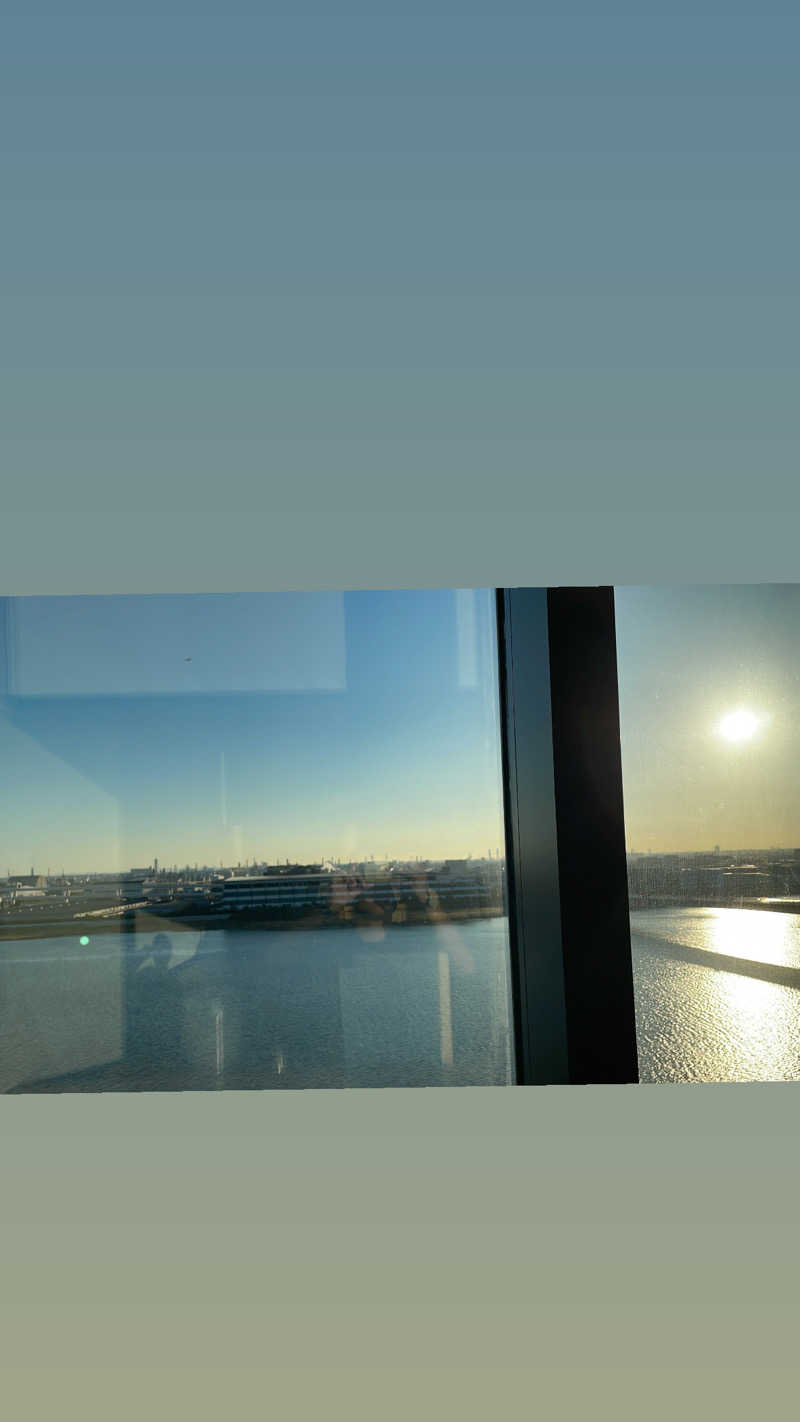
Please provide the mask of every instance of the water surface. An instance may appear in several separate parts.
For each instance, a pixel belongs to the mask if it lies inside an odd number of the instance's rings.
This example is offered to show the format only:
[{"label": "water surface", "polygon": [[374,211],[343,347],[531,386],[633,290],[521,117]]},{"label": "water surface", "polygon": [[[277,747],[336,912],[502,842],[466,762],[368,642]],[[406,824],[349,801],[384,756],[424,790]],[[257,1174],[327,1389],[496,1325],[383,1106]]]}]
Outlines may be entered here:
[{"label": "water surface", "polygon": [[[70,936],[0,943],[0,1090],[165,1090],[367,1086],[507,1085],[513,1081],[506,918],[370,930],[169,932],[154,951],[154,935],[108,931],[92,935],[87,946]],[[790,1081],[800,1079],[800,914],[715,908],[637,911],[631,917],[640,1078],[644,1082]]]}]

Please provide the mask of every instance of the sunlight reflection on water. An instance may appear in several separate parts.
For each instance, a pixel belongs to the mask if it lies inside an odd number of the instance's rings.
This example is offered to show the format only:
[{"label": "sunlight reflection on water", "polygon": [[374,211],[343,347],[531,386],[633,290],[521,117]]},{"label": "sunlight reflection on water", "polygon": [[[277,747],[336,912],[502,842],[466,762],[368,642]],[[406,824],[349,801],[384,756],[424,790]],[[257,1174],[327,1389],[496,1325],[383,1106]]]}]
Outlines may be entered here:
[{"label": "sunlight reflection on water", "polygon": [[791,1081],[800,1078],[800,989],[717,968],[669,956],[669,945],[762,963],[800,968],[800,916],[788,913],[717,908],[640,911],[631,914],[631,920],[640,1079],[647,1082]]}]

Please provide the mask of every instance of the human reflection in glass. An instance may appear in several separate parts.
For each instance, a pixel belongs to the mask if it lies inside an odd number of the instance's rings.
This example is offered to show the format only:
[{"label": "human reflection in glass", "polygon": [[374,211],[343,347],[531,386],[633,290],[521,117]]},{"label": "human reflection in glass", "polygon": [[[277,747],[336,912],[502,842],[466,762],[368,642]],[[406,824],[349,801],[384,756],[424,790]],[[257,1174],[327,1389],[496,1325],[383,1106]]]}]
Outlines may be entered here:
[{"label": "human reflection in glass", "polygon": [[245,907],[223,926],[190,934],[179,928],[144,932],[144,915],[136,930],[121,934],[124,987],[124,1049],[120,1059],[99,1069],[24,1083],[23,1090],[180,1090],[507,1083],[511,1078],[509,991],[505,960],[504,920],[491,916],[460,923],[451,920],[429,875],[419,872],[394,883],[354,873],[320,875],[317,896],[291,908],[291,920],[264,922],[263,913]]}]

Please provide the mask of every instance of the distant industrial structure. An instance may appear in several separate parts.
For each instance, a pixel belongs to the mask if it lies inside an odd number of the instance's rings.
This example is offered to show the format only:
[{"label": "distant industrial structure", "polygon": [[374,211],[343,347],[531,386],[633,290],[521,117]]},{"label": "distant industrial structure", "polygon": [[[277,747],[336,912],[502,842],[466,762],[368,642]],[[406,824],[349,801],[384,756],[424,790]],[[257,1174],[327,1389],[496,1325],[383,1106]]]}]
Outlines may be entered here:
[{"label": "distant industrial structure", "polygon": [[702,906],[721,904],[757,903],[764,900],[800,900],[800,849],[759,851],[743,850],[724,853],[716,846],[712,852],[691,854],[628,854],[628,877],[630,905],[632,909],[677,905]]},{"label": "distant industrial structure", "polygon": [[505,861],[490,856],[486,859],[339,862],[330,860],[315,864],[264,864],[242,871],[242,866],[215,869],[173,870],[139,868],[117,875],[102,874],[52,878],[9,874],[0,884],[0,911],[4,919],[33,921],[125,915],[128,910],[146,910],[176,918],[241,917],[291,921],[311,913],[348,915],[363,910],[401,923],[409,913],[502,913],[505,907]]},{"label": "distant industrial structure", "polygon": [[[137,911],[188,919],[225,918],[291,922],[307,915],[378,913],[397,923],[419,915],[459,916],[507,912],[505,858],[490,850],[486,858],[339,861],[332,858],[313,864],[255,862],[228,866],[160,867],[158,862],[117,874],[48,875],[7,871],[0,881],[0,920],[7,922],[62,922],[85,917],[118,916]],[[631,910],[684,905],[787,906],[800,902],[800,848],[724,851],[715,846],[712,851],[692,853],[627,853],[629,899]]]}]

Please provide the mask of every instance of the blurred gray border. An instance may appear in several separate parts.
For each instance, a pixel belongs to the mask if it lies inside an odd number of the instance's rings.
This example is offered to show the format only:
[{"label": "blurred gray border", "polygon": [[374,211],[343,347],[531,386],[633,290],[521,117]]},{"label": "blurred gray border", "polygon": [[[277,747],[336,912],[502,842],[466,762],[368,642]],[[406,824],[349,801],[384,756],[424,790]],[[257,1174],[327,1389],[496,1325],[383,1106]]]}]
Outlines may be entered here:
[{"label": "blurred gray border", "polygon": [[[416,1394],[456,1417],[505,1412],[513,1403],[578,1416],[590,1402],[608,1415],[645,1415],[673,1387],[730,1412],[749,1390],[770,1411],[792,1385],[797,1312],[800,1095],[779,1086],[551,1088],[0,1099],[4,1282],[0,1304],[0,1354],[12,1396],[29,1396],[34,1376],[61,1393],[65,1378],[90,1382],[121,1416],[139,1386],[138,1416],[148,1396],[228,1407],[268,1394],[297,1416],[350,1415],[359,1396],[366,1416],[387,1396],[408,1416]],[[268,508],[231,516],[133,521],[110,514],[9,515],[0,526],[0,585],[6,594],[589,582],[781,580],[800,576],[795,519],[785,514],[744,517],[538,515],[533,509],[485,516],[459,514],[455,487],[452,515],[271,515]]]}]

